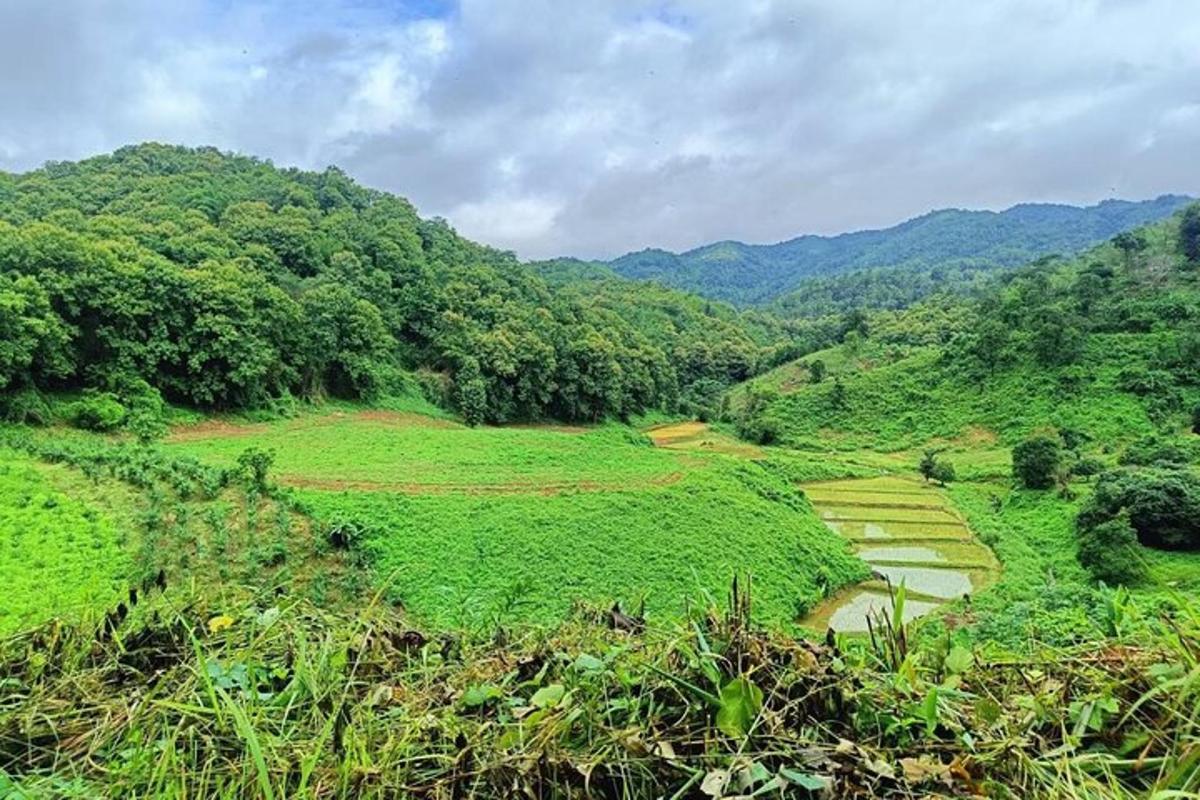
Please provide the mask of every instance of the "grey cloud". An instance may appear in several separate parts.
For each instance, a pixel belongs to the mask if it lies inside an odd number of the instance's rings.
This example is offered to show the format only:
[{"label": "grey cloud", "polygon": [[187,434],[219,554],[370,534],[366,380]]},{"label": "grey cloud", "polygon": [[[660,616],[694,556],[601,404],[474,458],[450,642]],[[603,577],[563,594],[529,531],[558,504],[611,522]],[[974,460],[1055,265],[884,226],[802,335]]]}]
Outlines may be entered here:
[{"label": "grey cloud", "polygon": [[99,5],[84,0],[16,1],[0,9],[0,169],[26,169],[48,159],[73,158],[146,139],[209,143],[315,169],[335,161],[364,183],[409,196],[425,214],[445,215],[466,234],[532,258],[560,254],[607,256],[650,245],[679,249],[722,238],[762,241],[892,223],[940,206],[999,207],[1026,200],[1096,201],[1112,193],[1132,197],[1200,189],[1200,10],[1189,0],[1016,0],[950,4],[936,0],[786,0],[562,3],[555,0],[464,0],[446,17],[430,19],[391,3],[321,0],[297,6],[279,1],[234,4],[180,0],[168,15],[148,0]]}]

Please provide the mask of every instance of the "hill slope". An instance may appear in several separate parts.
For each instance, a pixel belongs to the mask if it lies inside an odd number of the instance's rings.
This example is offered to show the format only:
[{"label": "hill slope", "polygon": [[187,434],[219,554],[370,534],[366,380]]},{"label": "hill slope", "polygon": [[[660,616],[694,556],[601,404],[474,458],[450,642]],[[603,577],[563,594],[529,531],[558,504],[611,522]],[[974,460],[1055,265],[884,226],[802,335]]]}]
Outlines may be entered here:
[{"label": "hill slope", "polygon": [[951,209],[935,211],[888,229],[853,232],[831,237],[807,235],[772,245],[751,245],[732,241],[716,243],[678,254],[660,250],[648,250],[623,256],[608,264],[615,272],[628,278],[649,279],[707,296],[744,305],[767,304],[801,287],[806,280],[846,275],[873,269],[916,271],[972,271],[1017,266],[1049,253],[1075,253],[1126,230],[1167,217],[1189,202],[1185,196],[1165,195],[1153,200],[1134,202],[1112,200],[1088,207],[1048,204],[1021,204],[1002,212]]},{"label": "hill slope", "polygon": [[798,446],[902,448],[969,433],[972,426],[984,426],[1009,443],[1041,426],[1055,426],[1110,445],[1159,431],[1172,432],[1191,424],[1191,413],[1200,395],[1200,267],[1182,253],[1179,218],[1137,231],[1130,250],[1109,242],[1069,261],[1041,262],[1010,274],[974,302],[944,298],[901,312],[888,312],[869,318],[839,346],[786,365],[751,382],[731,399],[735,413],[755,417],[758,427],[745,420],[745,427]]},{"label": "hill slope", "polygon": [[[599,305],[592,294],[552,287],[511,255],[462,239],[442,220],[423,220],[403,198],[360,187],[334,167],[320,173],[277,168],[267,162],[217,151],[145,144],[77,163],[53,163],[23,175],[0,176],[0,390],[108,389],[127,401],[131,386],[142,380],[171,400],[202,407],[259,407],[289,395],[363,397],[414,391],[411,373],[419,373],[426,393],[476,422],[550,417],[591,420],[677,406],[694,384],[723,386],[755,372],[763,348],[783,330],[748,329],[732,309],[707,309],[681,294],[658,293],[655,301],[674,321],[670,328]],[[675,350],[705,349],[714,341],[726,343],[726,358],[678,359]],[[612,291],[637,294],[636,286]]]}]

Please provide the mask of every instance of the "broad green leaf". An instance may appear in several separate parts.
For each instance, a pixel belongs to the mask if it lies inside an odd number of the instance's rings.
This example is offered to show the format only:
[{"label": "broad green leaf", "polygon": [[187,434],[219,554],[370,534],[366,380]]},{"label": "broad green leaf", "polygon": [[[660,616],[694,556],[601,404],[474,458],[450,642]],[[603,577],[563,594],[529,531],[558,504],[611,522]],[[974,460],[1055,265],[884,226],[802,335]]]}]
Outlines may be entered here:
[{"label": "broad green leaf", "polygon": [[720,692],[718,712],[716,718],[716,724],[721,731],[730,737],[737,738],[747,735],[762,707],[763,699],[763,692],[745,676],[740,676],[724,684]]},{"label": "broad green leaf", "polygon": [[561,684],[551,684],[538,690],[530,699],[530,704],[535,707],[543,709],[556,707],[562,700],[565,695],[565,687]]},{"label": "broad green leaf", "polygon": [[954,646],[945,658],[945,667],[950,673],[957,674],[961,674],[967,671],[974,663],[974,657],[970,649],[960,646]]},{"label": "broad green leaf", "polygon": [[474,685],[468,688],[461,697],[461,704],[467,708],[474,708],[482,706],[503,696],[500,689],[493,685],[488,684],[486,685]]}]

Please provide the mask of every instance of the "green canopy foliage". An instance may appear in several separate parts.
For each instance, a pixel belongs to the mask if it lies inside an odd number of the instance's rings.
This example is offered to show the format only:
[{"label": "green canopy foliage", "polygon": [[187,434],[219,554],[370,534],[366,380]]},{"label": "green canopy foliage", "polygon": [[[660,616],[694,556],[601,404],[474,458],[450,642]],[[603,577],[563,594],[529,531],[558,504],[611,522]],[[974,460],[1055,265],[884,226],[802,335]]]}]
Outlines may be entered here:
[{"label": "green canopy foliage", "polygon": [[422,220],[406,200],[358,186],[338,169],[304,172],[218,151],[145,144],[77,163],[51,163],[26,175],[6,176],[4,204],[0,204],[0,389],[110,389],[138,377],[173,401],[214,409],[259,406],[286,395],[368,398],[406,388],[412,370],[440,376],[441,394],[475,422],[551,417],[591,420],[686,404],[700,386],[723,387],[756,373],[791,338],[791,332],[761,312],[752,318],[670,291],[611,278],[597,285],[573,279],[555,288],[508,253],[477,245],[458,236],[442,219]]}]

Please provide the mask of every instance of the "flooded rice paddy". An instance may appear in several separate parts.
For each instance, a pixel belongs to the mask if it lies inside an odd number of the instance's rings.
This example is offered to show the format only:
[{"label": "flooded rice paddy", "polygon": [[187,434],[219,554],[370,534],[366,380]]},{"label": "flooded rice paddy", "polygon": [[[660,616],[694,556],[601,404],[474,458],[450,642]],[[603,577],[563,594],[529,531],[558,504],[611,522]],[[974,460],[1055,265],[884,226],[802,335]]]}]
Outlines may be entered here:
[{"label": "flooded rice paddy", "polygon": [[858,555],[872,567],[872,579],[843,591],[820,605],[803,622],[816,630],[831,628],[840,632],[866,632],[868,615],[891,610],[890,592],[903,583],[906,589],[905,619],[912,620],[982,588],[994,580],[1000,567],[991,551],[973,536],[942,490],[915,479],[891,476],[812,483],[802,487],[826,525],[852,542]]}]

